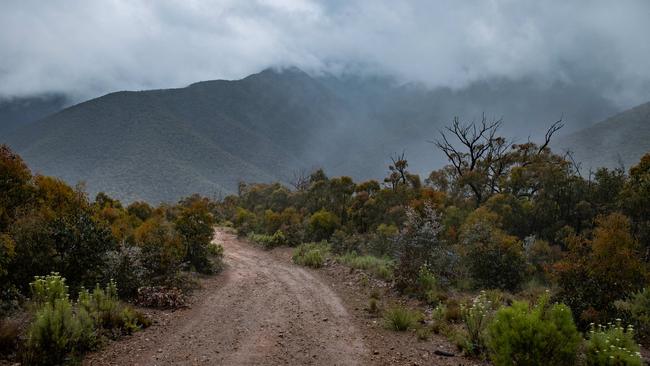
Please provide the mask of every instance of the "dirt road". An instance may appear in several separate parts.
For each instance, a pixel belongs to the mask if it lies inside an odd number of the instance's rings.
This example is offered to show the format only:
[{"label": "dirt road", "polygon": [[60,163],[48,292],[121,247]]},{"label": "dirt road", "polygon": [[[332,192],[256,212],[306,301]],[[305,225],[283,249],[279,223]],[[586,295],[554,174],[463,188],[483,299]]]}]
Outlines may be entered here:
[{"label": "dirt road", "polygon": [[340,298],[323,282],[306,269],[276,259],[268,253],[240,241],[233,235],[218,231],[214,239],[224,245],[226,269],[222,274],[206,281],[198,299],[190,309],[169,316],[169,321],[153,327],[126,340],[113,343],[105,350],[86,359],[84,364],[91,365],[326,365],[350,365],[365,364],[369,353]]}]

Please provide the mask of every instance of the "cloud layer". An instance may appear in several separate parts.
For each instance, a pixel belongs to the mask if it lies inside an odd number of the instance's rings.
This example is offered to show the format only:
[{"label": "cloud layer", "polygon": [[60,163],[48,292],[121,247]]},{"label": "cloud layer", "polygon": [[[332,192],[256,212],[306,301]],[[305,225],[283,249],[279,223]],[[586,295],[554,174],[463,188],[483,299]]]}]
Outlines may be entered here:
[{"label": "cloud layer", "polygon": [[464,2],[452,1],[399,1],[231,0],[115,0],[107,1],[63,0],[59,1],[9,0],[0,4],[0,97],[19,96],[50,92],[62,92],[80,99],[116,90],[179,87],[199,80],[242,77],[270,66],[296,65],[312,72],[388,73],[404,81],[422,82],[430,86],[461,88],[475,81],[497,78],[517,79],[532,78],[542,85],[560,81],[595,89],[624,107],[650,100],[650,41],[649,2],[645,0],[613,1],[551,1],[477,0]]}]

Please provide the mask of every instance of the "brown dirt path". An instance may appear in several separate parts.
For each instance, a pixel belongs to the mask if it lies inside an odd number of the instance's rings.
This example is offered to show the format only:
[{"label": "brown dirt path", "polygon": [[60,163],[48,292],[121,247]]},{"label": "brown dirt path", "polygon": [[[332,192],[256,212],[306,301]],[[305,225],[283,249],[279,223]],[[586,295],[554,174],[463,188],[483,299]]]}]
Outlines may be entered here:
[{"label": "brown dirt path", "polygon": [[239,240],[233,235],[217,230],[214,238],[224,246],[226,268],[223,273],[205,281],[201,290],[191,308],[174,313],[159,313],[159,324],[124,340],[112,343],[104,350],[86,358],[84,365],[360,365],[368,363],[369,353],[358,330],[338,295],[326,284],[308,270],[280,260],[265,252]]}]

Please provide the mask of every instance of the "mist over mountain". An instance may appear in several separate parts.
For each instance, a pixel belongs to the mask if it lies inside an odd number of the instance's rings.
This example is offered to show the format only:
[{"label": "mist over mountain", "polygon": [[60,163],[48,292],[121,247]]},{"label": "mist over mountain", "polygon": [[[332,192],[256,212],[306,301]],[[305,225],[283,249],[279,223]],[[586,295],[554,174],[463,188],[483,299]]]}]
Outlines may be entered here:
[{"label": "mist over mountain", "polygon": [[627,169],[636,164],[642,156],[650,151],[650,102],[648,102],[617,114],[598,123],[576,132],[559,138],[555,144],[556,148],[573,152],[575,159],[580,162],[583,174],[587,174],[590,169],[594,170],[600,167],[622,167]]},{"label": "mist over mountain", "polygon": [[350,175],[357,179],[382,179],[391,154],[405,152],[412,170],[425,175],[445,164],[443,157],[430,142],[455,115],[467,120],[479,119],[484,112],[488,118],[504,118],[503,134],[521,139],[538,135],[551,123],[562,116],[571,128],[578,129],[614,113],[617,108],[601,96],[567,85],[553,85],[545,88],[531,81],[498,80],[473,84],[461,91],[444,88],[430,89],[418,84],[400,84],[388,77],[310,75],[296,68],[268,69],[240,80],[230,81],[222,80],[199,82],[185,88],[113,93],[71,107],[8,134],[2,139],[19,152],[36,172],[57,176],[71,183],[83,181],[92,194],[103,191],[124,200],[172,201],[195,192],[210,195],[234,192],[238,181],[261,182],[278,180],[287,182],[296,171],[322,167],[331,175]]},{"label": "mist over mountain", "polygon": [[19,128],[43,118],[62,109],[68,103],[66,97],[61,94],[50,94],[41,96],[25,97],[20,97],[0,99],[0,136],[3,136]]}]

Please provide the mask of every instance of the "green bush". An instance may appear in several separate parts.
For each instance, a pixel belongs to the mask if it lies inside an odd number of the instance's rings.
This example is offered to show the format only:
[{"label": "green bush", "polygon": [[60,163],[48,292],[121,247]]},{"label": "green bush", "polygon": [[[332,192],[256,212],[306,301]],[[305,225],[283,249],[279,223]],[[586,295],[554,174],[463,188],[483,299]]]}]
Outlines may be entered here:
[{"label": "green bush", "polygon": [[97,329],[103,331],[105,335],[115,338],[122,334],[129,334],[149,325],[149,322],[142,316],[129,307],[121,303],[118,299],[118,295],[117,285],[111,281],[104,290],[98,286],[91,292],[84,289],[80,292],[77,305],[91,316]]},{"label": "green bush", "polygon": [[52,303],[45,303],[36,311],[34,319],[28,329],[23,359],[26,364],[35,365],[49,365],[60,364],[79,357],[85,352],[94,348],[98,342],[93,321],[89,314],[83,309],[74,310],[69,298],[57,299]]},{"label": "green bush", "polygon": [[308,229],[310,237],[315,241],[328,240],[340,225],[340,219],[334,214],[324,209],[321,209],[313,214],[309,219]]},{"label": "green bush", "polygon": [[256,215],[250,211],[241,207],[237,207],[234,219],[234,225],[238,232],[238,235],[242,235],[244,236],[249,233],[254,232],[258,225]]},{"label": "green bush", "polygon": [[384,316],[384,324],[386,328],[391,330],[398,331],[404,331],[415,328],[422,316],[419,312],[413,311],[407,308],[399,306],[395,306],[385,311]]},{"label": "green bush", "polygon": [[483,353],[486,348],[486,333],[488,325],[493,315],[494,310],[492,302],[487,298],[486,294],[483,290],[478,296],[473,299],[471,305],[467,306],[461,304],[461,316],[468,338],[468,345],[466,352],[471,354],[478,355]]},{"label": "green bush", "polygon": [[577,351],[580,341],[580,336],[574,323],[570,309],[562,304],[548,305],[548,295],[542,297],[532,309],[524,302],[514,302],[511,307],[504,307],[497,311],[494,319],[488,327],[487,344],[491,359],[496,366],[507,365],[574,365]]},{"label": "green bush", "polygon": [[475,285],[479,288],[491,289],[496,288],[512,291],[518,289],[525,278],[526,270],[526,263],[521,242],[516,237],[508,235],[497,227],[498,219],[497,215],[484,208],[479,208],[472,213],[461,227],[460,236],[460,241],[467,251],[466,256],[470,273]]},{"label": "green bush", "polygon": [[215,269],[212,262],[208,257],[208,247],[212,240],[214,232],[214,219],[210,211],[207,203],[203,200],[196,200],[181,208],[180,212],[174,221],[174,225],[183,240],[185,257],[184,261],[190,264],[193,269],[200,273],[209,274],[214,273]]},{"label": "green bush", "polygon": [[640,353],[639,346],[635,343],[633,327],[629,326],[627,330],[621,325],[620,320],[615,324],[610,324],[607,326],[598,325],[597,327],[592,324],[585,346],[585,361],[588,366],[641,366],[643,363]]},{"label": "green bush", "polygon": [[54,273],[48,276],[38,277],[31,283],[34,318],[27,331],[27,338],[22,357],[26,364],[47,365],[66,363],[77,359],[85,352],[96,347],[101,337],[105,335],[116,337],[124,333],[130,333],[150,324],[148,320],[141,314],[119,302],[117,286],[113,281],[103,289],[96,287],[92,293],[82,289],[77,303],[73,304],[70,300],[64,278]]},{"label": "green bush", "polygon": [[302,265],[314,268],[321,268],[330,250],[328,243],[324,241],[317,243],[304,243],[295,248],[293,252],[293,262]]},{"label": "green bush", "polygon": [[424,266],[420,269],[416,283],[416,288],[418,296],[429,304],[436,305],[445,298],[440,289],[437,278],[431,270],[426,266]]},{"label": "green bush", "polygon": [[53,272],[52,274],[45,276],[36,276],[34,281],[30,283],[30,287],[32,295],[32,301],[39,306],[45,304],[54,304],[56,300],[68,298],[68,288],[65,282],[65,278],[61,277],[58,273]]},{"label": "green bush", "polygon": [[102,283],[107,283],[113,279],[120,284],[119,291],[120,298],[133,298],[137,293],[138,288],[148,281],[147,272],[142,263],[142,249],[134,245],[122,245],[117,250],[107,252],[104,256],[104,264],[103,279]]},{"label": "green bush", "polygon": [[406,213],[406,221],[403,229],[396,239],[395,248],[397,263],[395,270],[396,284],[398,289],[405,292],[417,292],[417,282],[420,270],[424,265],[435,271],[435,275],[439,280],[449,281],[454,272],[453,254],[450,247],[438,237],[442,227],[439,222],[439,215],[432,205],[426,204],[422,215],[413,208],[407,208]]},{"label": "green bush", "polygon": [[377,277],[386,280],[391,280],[393,273],[393,261],[387,258],[380,258],[369,255],[359,256],[354,252],[350,252],[342,256],[338,257],[339,261],[347,266],[354,268],[368,271]]},{"label": "green bush", "polygon": [[635,326],[635,334],[639,342],[647,345],[650,344],[650,289],[647,288],[634,294],[628,299],[624,301],[619,301],[615,302],[615,305],[620,312]]},{"label": "green bush", "polygon": [[259,234],[252,233],[248,235],[249,240],[264,247],[266,249],[270,249],[278,247],[287,245],[288,243],[286,238],[284,234],[281,230],[277,230],[273,235],[269,235]]}]

